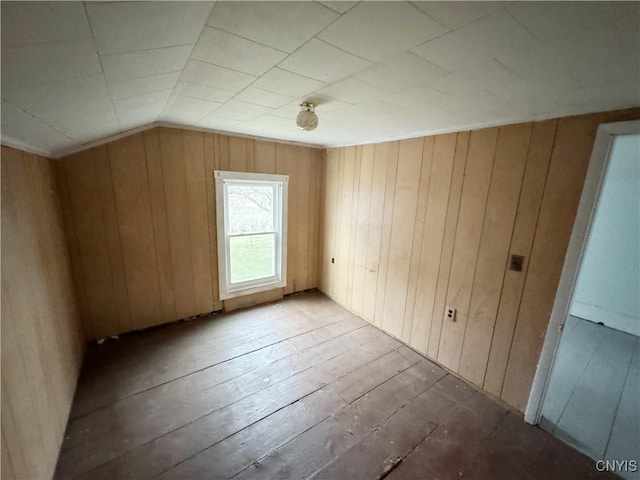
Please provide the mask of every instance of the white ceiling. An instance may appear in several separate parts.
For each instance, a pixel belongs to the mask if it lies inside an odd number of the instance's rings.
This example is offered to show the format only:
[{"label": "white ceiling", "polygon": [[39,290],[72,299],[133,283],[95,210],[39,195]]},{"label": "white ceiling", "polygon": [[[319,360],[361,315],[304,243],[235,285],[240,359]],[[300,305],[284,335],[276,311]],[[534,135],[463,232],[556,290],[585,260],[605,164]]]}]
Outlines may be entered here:
[{"label": "white ceiling", "polygon": [[[2,142],[57,157],[91,142],[157,121],[326,146],[357,144],[640,105],[640,2],[211,2],[1,2],[2,44]],[[320,124],[314,132],[298,131],[294,121],[302,101],[316,101]]]}]

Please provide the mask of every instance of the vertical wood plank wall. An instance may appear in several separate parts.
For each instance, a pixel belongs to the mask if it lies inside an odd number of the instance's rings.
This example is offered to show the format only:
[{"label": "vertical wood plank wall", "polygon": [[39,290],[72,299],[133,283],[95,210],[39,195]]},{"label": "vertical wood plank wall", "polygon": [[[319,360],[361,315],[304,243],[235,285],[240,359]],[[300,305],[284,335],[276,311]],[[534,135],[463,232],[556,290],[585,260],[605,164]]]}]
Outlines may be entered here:
[{"label": "vertical wood plank wall", "polygon": [[213,173],[214,169],[289,174],[288,265],[287,286],[283,289],[225,301],[224,308],[228,310],[281,297],[285,294],[316,287],[318,283],[318,248],[320,177],[322,170],[322,150],[257,140],[170,128],[156,128],[63,158],[58,163],[70,249],[85,333],[88,340],[100,338],[222,309],[223,305],[218,296],[215,198]]},{"label": "vertical wood plank wall", "polygon": [[2,185],[1,203],[2,219],[2,398],[1,475],[3,479],[24,478],[52,478],[74,393],[82,359],[84,343],[81,332],[63,223],[61,207],[53,160],[22,152],[3,146],[1,163]]},{"label": "vertical wood plank wall", "polygon": [[[331,298],[466,379],[519,410],[524,411],[555,296],[598,124],[640,118],[640,110],[634,109],[477,130],[363,146],[328,149],[323,175],[322,210],[323,214],[320,288]],[[507,269],[511,253],[526,257],[522,273]],[[442,320],[447,304],[457,309],[456,322]]]}]

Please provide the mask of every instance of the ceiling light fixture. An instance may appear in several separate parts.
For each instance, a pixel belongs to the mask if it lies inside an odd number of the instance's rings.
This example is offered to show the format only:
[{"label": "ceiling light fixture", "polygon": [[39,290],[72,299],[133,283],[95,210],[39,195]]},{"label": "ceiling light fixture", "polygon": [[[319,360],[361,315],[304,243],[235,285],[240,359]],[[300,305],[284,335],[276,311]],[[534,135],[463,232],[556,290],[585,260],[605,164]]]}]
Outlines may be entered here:
[{"label": "ceiling light fixture", "polygon": [[315,111],[315,105],[312,103],[303,102],[305,103],[300,104],[301,110],[296,119],[296,123],[299,128],[306,131],[311,131],[315,129],[318,125],[318,117]]}]

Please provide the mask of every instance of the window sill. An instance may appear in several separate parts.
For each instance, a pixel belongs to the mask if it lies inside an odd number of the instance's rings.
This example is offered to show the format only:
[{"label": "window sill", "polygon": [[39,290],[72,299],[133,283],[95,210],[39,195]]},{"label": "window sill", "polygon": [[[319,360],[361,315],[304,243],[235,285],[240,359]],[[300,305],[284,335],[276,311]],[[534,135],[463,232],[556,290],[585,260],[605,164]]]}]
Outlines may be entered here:
[{"label": "window sill", "polygon": [[282,281],[272,282],[268,283],[251,287],[244,288],[236,290],[224,292],[220,292],[220,300],[225,300],[238,297],[250,295],[256,293],[258,293],[285,287],[286,285],[286,280],[280,280]]}]

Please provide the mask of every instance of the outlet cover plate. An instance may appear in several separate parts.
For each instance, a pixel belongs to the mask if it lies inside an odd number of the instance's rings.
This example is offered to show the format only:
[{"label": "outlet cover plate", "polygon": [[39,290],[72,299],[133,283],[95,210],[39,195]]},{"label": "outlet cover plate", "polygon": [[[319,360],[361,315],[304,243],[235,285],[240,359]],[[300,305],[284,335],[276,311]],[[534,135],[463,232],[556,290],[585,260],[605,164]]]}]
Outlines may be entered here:
[{"label": "outlet cover plate", "polygon": [[445,308],[445,316],[444,314],[445,320],[456,322],[457,310],[455,307],[447,305]]}]

